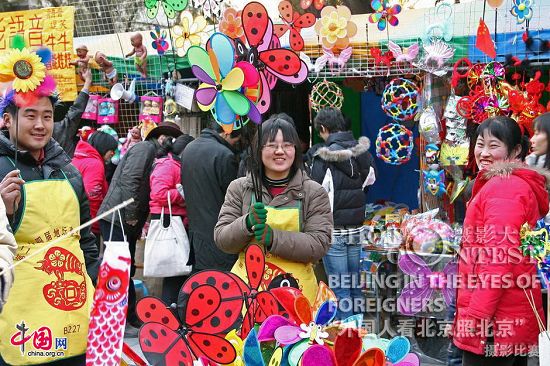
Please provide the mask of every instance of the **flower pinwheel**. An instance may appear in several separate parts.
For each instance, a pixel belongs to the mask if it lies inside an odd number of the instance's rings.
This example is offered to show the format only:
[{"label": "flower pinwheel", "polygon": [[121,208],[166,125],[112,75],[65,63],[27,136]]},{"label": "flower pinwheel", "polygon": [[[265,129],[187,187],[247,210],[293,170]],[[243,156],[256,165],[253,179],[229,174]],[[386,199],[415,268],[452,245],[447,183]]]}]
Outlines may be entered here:
[{"label": "flower pinwheel", "polygon": [[165,13],[168,18],[172,19],[176,18],[177,11],[181,11],[186,8],[188,4],[188,0],[145,0],[144,3],[147,10],[146,13],[148,18],[153,19],[157,17],[159,6],[159,2],[161,3]]},{"label": "flower pinwheel", "polygon": [[397,4],[390,7],[387,0],[372,0],[371,5],[375,13],[369,16],[369,22],[373,23],[377,23],[379,31],[382,31],[386,29],[387,23],[393,26],[398,26],[398,18],[395,16],[401,12],[401,5]]},{"label": "flower pinwheel", "polygon": [[33,90],[42,83],[46,75],[46,66],[42,63],[40,58],[37,54],[32,52],[26,48],[21,49],[12,49],[9,52],[0,64],[0,82],[4,82],[13,81],[13,89],[17,92],[22,92],[24,93]]},{"label": "flower pinwheel", "polygon": [[244,29],[242,25],[241,14],[240,10],[239,12],[232,8],[229,8],[224,11],[223,17],[219,25],[220,31],[226,35],[231,38],[240,38],[244,36]]},{"label": "flower pinwheel", "polygon": [[518,25],[526,21],[531,19],[533,15],[532,4],[533,6],[533,0],[513,0],[513,6],[511,10],[512,15],[516,17]]},{"label": "flower pinwheel", "polygon": [[193,46],[189,49],[187,54],[193,73],[201,82],[200,86],[195,92],[195,98],[200,109],[204,111],[211,111],[216,119],[226,131],[231,131],[238,116],[247,116],[254,121],[262,118],[252,102],[241,93],[242,88],[257,85],[259,81],[259,74],[253,66],[246,62],[235,63],[234,58],[235,51],[232,41],[225,35],[221,33],[215,33],[210,37],[208,51],[198,46]]},{"label": "flower pinwheel", "polygon": [[204,31],[207,26],[207,23],[205,18],[201,16],[194,17],[189,11],[183,11],[180,15],[180,24],[173,27],[172,30],[175,35],[175,45],[178,56],[184,57],[191,46],[199,46],[205,44],[208,38],[208,34]]},{"label": "flower pinwheel", "polygon": [[165,40],[167,35],[165,30],[161,31],[159,26],[155,26],[155,32],[150,31],[150,34],[153,40],[152,45],[153,48],[157,50],[158,55],[163,55],[169,47],[169,43]]},{"label": "flower pinwheel", "polygon": [[351,19],[351,12],[348,7],[344,6],[332,7],[334,6],[326,6],[321,12],[321,18],[315,25],[315,30],[320,37],[323,47],[330,49],[334,48],[343,49],[348,47],[351,36],[352,38],[357,32],[357,26]]}]

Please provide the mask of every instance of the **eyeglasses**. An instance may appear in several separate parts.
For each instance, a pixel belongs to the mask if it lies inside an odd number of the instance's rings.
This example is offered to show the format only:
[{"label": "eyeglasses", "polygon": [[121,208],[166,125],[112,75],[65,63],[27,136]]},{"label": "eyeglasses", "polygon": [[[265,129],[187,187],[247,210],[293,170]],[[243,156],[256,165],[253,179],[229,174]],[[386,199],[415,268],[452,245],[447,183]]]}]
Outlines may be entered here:
[{"label": "eyeglasses", "polygon": [[280,148],[281,148],[286,152],[288,152],[292,151],[295,147],[295,145],[291,143],[287,142],[286,142],[282,144],[269,143],[263,146],[264,149],[272,152],[276,151]]}]

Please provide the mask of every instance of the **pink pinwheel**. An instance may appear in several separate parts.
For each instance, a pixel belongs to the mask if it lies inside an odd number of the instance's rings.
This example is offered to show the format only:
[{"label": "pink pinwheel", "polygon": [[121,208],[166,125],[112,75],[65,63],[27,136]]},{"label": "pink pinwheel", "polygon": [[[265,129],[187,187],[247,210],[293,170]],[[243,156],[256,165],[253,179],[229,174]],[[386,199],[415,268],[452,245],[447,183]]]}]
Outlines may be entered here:
[{"label": "pink pinwheel", "polygon": [[401,12],[401,5],[397,4],[390,7],[387,0],[371,0],[371,6],[375,12],[374,14],[370,14],[369,19],[370,23],[378,23],[378,29],[381,31],[385,30],[388,23],[393,26],[398,26],[398,18],[395,16]]},{"label": "pink pinwheel", "polygon": [[451,304],[452,298],[455,290],[454,283],[457,270],[457,266],[455,262],[450,262],[446,264],[442,272],[433,272],[428,266],[422,258],[414,254],[405,254],[399,257],[398,266],[405,274],[416,277],[415,279],[405,286],[398,299],[398,309],[404,315],[413,315],[423,310],[431,299],[434,290],[440,290],[447,305]]},{"label": "pink pinwheel", "polygon": [[258,84],[259,78],[257,70],[246,62],[235,63],[235,52],[232,41],[222,33],[214,33],[208,43],[208,51],[198,46],[192,46],[188,51],[187,56],[192,67],[192,73],[202,82],[194,94],[200,109],[204,111],[212,111],[215,118],[221,124],[225,131],[231,131],[238,116],[247,116],[258,124],[261,120],[261,116],[252,102],[241,93],[241,88]]}]

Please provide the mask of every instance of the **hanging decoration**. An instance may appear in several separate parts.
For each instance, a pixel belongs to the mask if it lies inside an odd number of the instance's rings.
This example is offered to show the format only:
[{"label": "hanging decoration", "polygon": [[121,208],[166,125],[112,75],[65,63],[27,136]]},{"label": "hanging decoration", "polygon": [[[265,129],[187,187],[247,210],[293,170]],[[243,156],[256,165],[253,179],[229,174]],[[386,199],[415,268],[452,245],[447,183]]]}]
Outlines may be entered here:
[{"label": "hanging decoration", "polygon": [[312,27],[316,21],[315,15],[312,13],[306,13],[301,15],[293,9],[292,5],[289,0],[285,0],[280,2],[278,7],[280,15],[284,23],[275,25],[275,33],[279,38],[288,32],[290,33],[290,47],[295,51],[300,52],[304,47],[304,41],[301,32],[302,29]]},{"label": "hanging decoration", "polygon": [[219,27],[220,32],[224,33],[229,37],[234,39],[237,38],[242,38],[244,35],[244,31],[241,18],[242,17],[241,12],[236,10],[232,8],[227,8],[224,12],[223,17],[220,22]]},{"label": "hanging decoration", "polygon": [[219,19],[221,15],[221,4],[224,0],[193,0],[193,7],[197,9],[201,9],[205,18],[212,19]]},{"label": "hanging decoration", "polygon": [[496,52],[495,45],[492,39],[488,28],[486,24],[481,17],[477,31],[476,44],[476,48],[483,52],[488,56],[493,59],[496,57]]},{"label": "hanging decoration", "polygon": [[311,92],[310,99],[311,107],[314,111],[318,111],[324,108],[330,108],[341,109],[343,105],[344,98],[343,93],[340,87],[336,84],[334,82],[328,81],[326,79],[321,82],[314,85]]},{"label": "hanging decoration", "polygon": [[323,55],[317,58],[313,67],[313,71],[318,73],[327,65],[329,66],[330,70],[333,75],[338,75],[343,69],[351,57],[354,49],[350,46],[341,51],[338,55],[335,55],[332,50],[327,48],[323,47]]},{"label": "hanging decoration", "polygon": [[487,0],[488,5],[495,9],[499,8],[504,2],[504,0]]},{"label": "hanging decoration", "polygon": [[423,175],[423,179],[424,185],[425,190],[434,196],[439,197],[446,193],[445,182],[445,170],[428,169],[430,170],[422,170]]},{"label": "hanging decoration", "polygon": [[398,19],[396,15],[401,12],[401,5],[397,4],[390,6],[388,0],[371,0],[371,6],[375,13],[369,15],[369,23],[377,23],[378,28],[381,32],[385,30],[388,23],[393,26],[398,26]]},{"label": "hanging decoration", "polygon": [[165,30],[161,31],[160,26],[155,26],[155,32],[151,31],[150,34],[153,40],[152,45],[153,48],[157,51],[158,55],[162,55],[168,50],[170,46],[167,40],[166,41],[167,34]]},{"label": "hanging decoration", "polygon": [[203,16],[198,16],[194,18],[190,11],[181,11],[179,24],[175,25],[172,29],[175,38],[174,41],[178,56],[183,57],[187,54],[188,49],[192,46],[200,46],[205,45],[208,38],[208,33],[206,33],[207,21]]},{"label": "hanging decoration", "polygon": [[355,36],[357,32],[357,26],[351,19],[351,12],[349,8],[345,6],[339,6],[335,7],[331,6],[325,6],[321,12],[321,18],[315,23],[315,30],[319,36],[322,46],[329,49],[337,48],[338,49],[343,49],[349,46],[351,38]]},{"label": "hanging decoration", "polygon": [[396,121],[401,121],[401,122],[413,120],[419,108],[419,89],[412,81],[402,78],[394,78],[386,86],[382,95],[381,104],[385,113]]},{"label": "hanging decoration", "polygon": [[392,64],[393,59],[394,61],[394,56],[391,50],[384,53],[383,54],[380,48],[375,47],[370,49],[370,55],[374,58],[374,62],[375,66],[385,65],[388,69],[390,69]]},{"label": "hanging decoration", "polygon": [[386,163],[393,165],[400,165],[409,161],[414,147],[412,131],[401,125],[396,123],[392,123],[382,127],[379,131],[376,141],[376,156]]},{"label": "hanging decoration", "polygon": [[313,3],[314,8],[319,11],[323,9],[324,5],[325,7],[326,0],[300,0],[300,6],[303,10],[307,10]]},{"label": "hanging decoration", "polygon": [[258,71],[247,62],[235,63],[235,51],[232,41],[225,35],[221,33],[214,33],[208,42],[210,46],[209,51],[197,46],[192,46],[187,53],[193,74],[202,82],[195,92],[195,98],[200,109],[204,111],[212,111],[217,122],[227,131],[232,131],[238,116],[247,116],[257,123],[261,122],[261,117],[253,103],[243,94],[241,88],[258,84],[259,78]]},{"label": "hanging decoration", "polygon": [[447,74],[446,62],[453,58],[455,51],[456,50],[442,40],[437,40],[430,43],[423,43],[424,57],[419,62],[413,63],[414,66],[440,77]]},{"label": "hanging decoration", "polygon": [[517,24],[521,24],[528,20],[532,18],[533,14],[533,10],[532,8],[533,4],[533,0],[512,0],[512,8],[510,11],[515,18],[516,16]]},{"label": "hanging decoration", "polygon": [[249,2],[242,11],[242,22],[245,34],[245,41],[235,40],[237,61],[248,61],[260,72],[260,79],[259,98],[256,103],[259,113],[263,114],[269,109],[271,102],[271,91],[279,80],[292,84],[300,84],[306,80],[308,73],[308,67],[293,50],[281,48],[279,39],[273,32],[273,24],[264,6],[257,2]]},{"label": "hanging decoration", "polygon": [[441,41],[450,42],[453,37],[453,8],[451,4],[447,2],[440,2],[436,9],[436,14],[439,20],[429,25],[424,32],[422,37],[422,41],[423,45],[428,45],[436,41]]},{"label": "hanging decoration", "polygon": [[188,0],[145,0],[144,3],[147,10],[146,14],[148,18],[153,19],[157,17],[159,7],[159,3],[161,3],[165,13],[167,17],[171,19],[175,19],[178,11],[182,11],[186,8],[188,4]]},{"label": "hanging decoration", "polygon": [[420,49],[418,43],[414,43],[407,48],[402,48],[391,40],[388,43],[388,48],[392,53],[397,63],[398,62],[405,62],[412,63],[414,59],[418,56]]},{"label": "hanging decoration", "polygon": [[424,310],[432,299],[432,296],[436,290],[440,290],[448,307],[452,302],[456,290],[454,278],[457,274],[457,264],[451,261],[446,264],[442,272],[433,272],[423,259],[419,256],[415,254],[404,254],[399,257],[398,264],[399,268],[406,274],[413,277],[402,291],[398,299],[397,304],[398,309],[401,314],[408,316],[414,315]]}]

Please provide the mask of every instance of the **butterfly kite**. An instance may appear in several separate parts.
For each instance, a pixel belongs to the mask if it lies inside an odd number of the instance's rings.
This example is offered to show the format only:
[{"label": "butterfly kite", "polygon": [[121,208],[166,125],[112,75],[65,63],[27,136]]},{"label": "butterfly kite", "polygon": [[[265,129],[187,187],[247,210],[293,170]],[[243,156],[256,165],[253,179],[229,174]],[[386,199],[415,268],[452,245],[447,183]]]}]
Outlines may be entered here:
[{"label": "butterfly kite", "polygon": [[405,254],[399,257],[398,265],[401,270],[406,274],[416,278],[405,286],[398,299],[398,309],[404,315],[410,316],[422,311],[431,299],[434,291],[440,290],[447,305],[451,304],[455,289],[453,280],[457,272],[457,265],[454,261],[446,264],[442,272],[433,272],[420,256],[413,254]]},{"label": "butterfly kite", "polygon": [[177,12],[185,9],[188,4],[188,0],[145,0],[146,13],[148,18],[153,19],[157,17],[159,7],[159,3],[161,3],[165,13],[168,18],[172,19],[176,18]]},{"label": "butterfly kite", "polygon": [[296,11],[294,10],[290,1],[285,0],[280,2],[278,7],[281,17],[285,24],[279,25],[275,25],[275,33],[279,38],[289,31],[290,31],[290,45],[293,50],[299,52],[304,48],[304,41],[301,32],[302,29],[312,27],[316,21],[315,15],[311,13],[306,13],[301,15]]},{"label": "butterfly kite", "polygon": [[397,26],[399,22],[396,16],[398,14],[401,12],[401,5],[397,4],[390,7],[387,0],[371,0],[371,6],[375,12],[369,16],[369,21],[372,23],[377,23],[378,29],[381,31],[385,30],[388,23],[393,26]]}]

